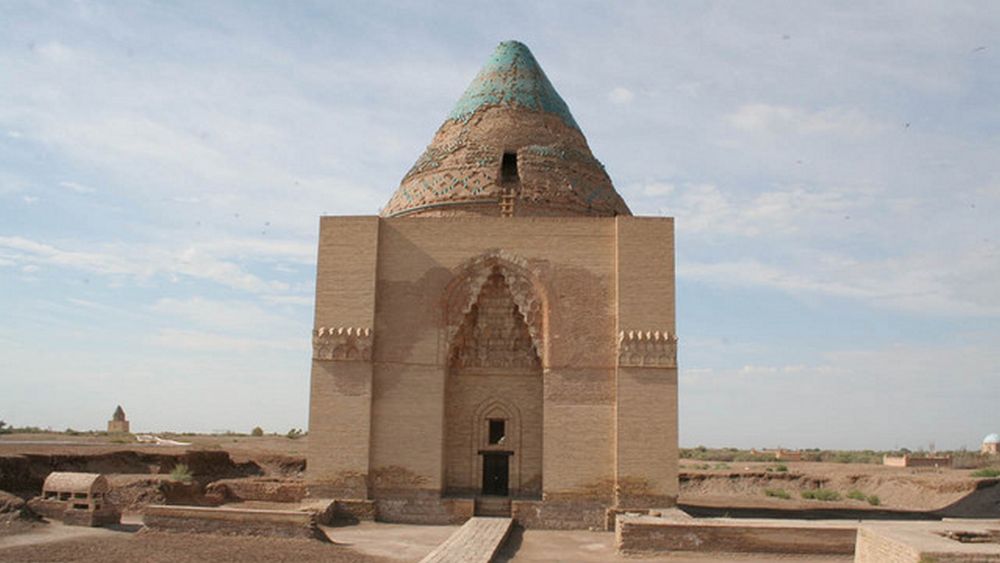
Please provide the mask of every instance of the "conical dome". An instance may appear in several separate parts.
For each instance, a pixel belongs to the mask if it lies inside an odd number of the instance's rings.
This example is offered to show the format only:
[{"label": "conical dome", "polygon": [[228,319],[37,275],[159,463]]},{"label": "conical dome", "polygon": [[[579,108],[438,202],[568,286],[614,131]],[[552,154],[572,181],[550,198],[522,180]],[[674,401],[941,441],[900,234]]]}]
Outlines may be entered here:
[{"label": "conical dome", "polygon": [[601,164],[592,154],[583,135],[568,109],[526,46],[516,41],[502,42],[459,100],[431,143],[403,179],[400,186],[382,212],[383,216],[450,216],[473,215],[555,216],[603,216],[632,215]]}]

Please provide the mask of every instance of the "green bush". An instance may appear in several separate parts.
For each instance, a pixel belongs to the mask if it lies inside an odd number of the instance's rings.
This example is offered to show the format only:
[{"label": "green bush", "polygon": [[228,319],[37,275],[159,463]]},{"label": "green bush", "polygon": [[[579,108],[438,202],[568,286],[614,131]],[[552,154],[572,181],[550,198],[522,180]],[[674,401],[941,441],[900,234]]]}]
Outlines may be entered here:
[{"label": "green bush", "polygon": [[171,479],[189,484],[192,480],[192,474],[187,464],[179,463],[172,468],[170,475]]},{"label": "green bush", "polygon": [[840,494],[833,490],[820,488],[820,489],[802,491],[800,496],[804,499],[807,499],[823,501],[835,501],[841,499]]},{"label": "green bush", "polygon": [[714,465],[713,469],[718,470],[722,470],[729,469],[732,467],[731,466],[725,463],[718,463]]},{"label": "green bush", "polygon": [[870,505],[874,506],[878,506],[881,504],[880,499],[877,495],[869,495],[866,500]]},{"label": "green bush", "polygon": [[776,472],[786,472],[789,470],[788,469],[787,465],[783,464],[777,464],[779,465],[774,466],[773,470]]},{"label": "green bush", "polygon": [[996,477],[1000,476],[1000,469],[990,468],[985,468],[973,472],[971,475],[974,477],[980,477],[989,478]]},{"label": "green bush", "polygon": [[855,489],[848,492],[846,496],[850,499],[863,501],[866,499],[866,495],[859,490]]},{"label": "green bush", "polygon": [[791,495],[783,489],[773,489],[769,488],[764,490],[765,496],[786,499],[790,499]]},{"label": "green bush", "polygon": [[260,427],[258,426],[253,428],[250,434],[253,437],[262,437],[264,434],[264,430]]}]

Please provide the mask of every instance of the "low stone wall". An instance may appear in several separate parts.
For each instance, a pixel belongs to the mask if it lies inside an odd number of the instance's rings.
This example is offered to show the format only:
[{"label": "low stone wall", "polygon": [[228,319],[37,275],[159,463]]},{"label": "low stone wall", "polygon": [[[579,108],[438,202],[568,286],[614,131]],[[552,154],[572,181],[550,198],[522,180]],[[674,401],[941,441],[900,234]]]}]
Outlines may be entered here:
[{"label": "low stone wall", "polygon": [[856,533],[856,525],[840,523],[780,521],[754,521],[682,520],[643,516],[622,515],[617,518],[616,529],[616,542],[619,553],[626,555],[648,555],[675,551],[698,552],[722,552],[808,554],[833,554],[848,555],[854,553]]},{"label": "low stone wall", "polygon": [[[996,541],[1000,520],[946,520],[939,522],[891,522],[865,523],[858,528],[855,563],[923,563],[927,562],[946,563],[979,563],[1000,562],[1000,544]],[[948,534],[983,535],[976,542],[965,543],[948,538]]]},{"label": "low stone wall", "polygon": [[99,527],[100,526],[114,525],[120,523],[121,513],[112,506],[106,505],[99,510],[69,509],[70,501],[62,501],[46,499],[36,497],[27,503],[31,511],[50,520],[58,520],[67,525]]},{"label": "low stone wall", "polygon": [[224,479],[213,482],[208,485],[205,492],[205,496],[211,499],[217,499],[219,503],[237,501],[297,502],[299,502],[306,497],[306,487],[303,481],[278,478],[249,478],[247,479]]},{"label": "low stone wall", "polygon": [[143,513],[143,524],[149,529],[179,532],[212,533],[232,535],[271,536],[279,537],[329,540],[317,526],[314,512],[197,507],[185,506],[148,506]]},{"label": "low stone wall", "polygon": [[430,496],[410,496],[412,497],[375,499],[375,504],[378,520],[386,522],[439,525],[447,525],[462,524],[474,515],[474,500],[470,498],[454,498]]},{"label": "low stone wall", "polygon": [[513,499],[511,505],[512,516],[516,522],[525,528],[532,529],[585,529],[602,530],[606,529],[607,509],[605,503],[585,500],[523,500]]},{"label": "low stone wall", "polygon": [[371,500],[359,499],[345,499],[341,500],[329,499],[309,499],[300,503],[300,510],[307,510],[315,513],[318,523],[324,525],[336,525],[355,524],[361,521],[376,521],[377,512],[375,502]]}]

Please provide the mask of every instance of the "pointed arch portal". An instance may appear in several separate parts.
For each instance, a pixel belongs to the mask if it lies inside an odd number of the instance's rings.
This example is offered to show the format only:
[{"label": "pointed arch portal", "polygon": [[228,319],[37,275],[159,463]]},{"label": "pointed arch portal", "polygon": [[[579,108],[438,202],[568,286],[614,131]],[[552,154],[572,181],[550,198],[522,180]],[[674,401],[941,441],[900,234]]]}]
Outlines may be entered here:
[{"label": "pointed arch portal", "polygon": [[446,451],[446,488],[449,493],[533,497],[540,495],[542,478],[542,373],[544,346],[544,297],[526,266],[515,257],[493,251],[467,262],[448,289],[445,318],[448,368],[445,397]]}]

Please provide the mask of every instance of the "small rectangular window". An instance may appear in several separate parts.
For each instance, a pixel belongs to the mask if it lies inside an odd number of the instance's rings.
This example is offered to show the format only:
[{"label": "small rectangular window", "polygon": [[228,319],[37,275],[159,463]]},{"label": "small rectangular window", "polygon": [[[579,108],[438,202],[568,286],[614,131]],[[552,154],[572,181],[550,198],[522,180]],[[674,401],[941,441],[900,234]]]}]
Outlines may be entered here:
[{"label": "small rectangular window", "polygon": [[504,443],[505,433],[505,420],[501,419],[489,419],[489,444],[493,445],[502,444]]},{"label": "small rectangular window", "polygon": [[519,178],[517,158],[517,154],[512,152],[503,152],[501,171],[501,183],[518,182]]}]

